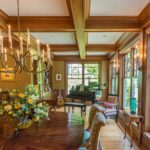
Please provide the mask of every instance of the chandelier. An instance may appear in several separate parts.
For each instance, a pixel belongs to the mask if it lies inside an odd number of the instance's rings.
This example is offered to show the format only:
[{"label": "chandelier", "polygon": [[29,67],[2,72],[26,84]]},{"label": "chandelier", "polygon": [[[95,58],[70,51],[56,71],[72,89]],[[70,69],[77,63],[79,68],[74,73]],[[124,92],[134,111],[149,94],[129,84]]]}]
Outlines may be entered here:
[{"label": "chandelier", "polygon": [[[17,48],[14,48],[13,45],[12,36],[11,27],[12,26],[8,25],[8,38],[9,46],[8,44],[5,48],[4,42],[4,38],[1,32],[0,35],[0,65],[2,68],[0,71],[1,72],[13,73],[20,72],[20,73],[24,71],[24,72],[35,73],[40,73],[48,71],[50,67],[50,63],[51,59],[50,54],[50,48],[48,44],[46,50],[44,49],[43,48],[41,52],[41,45],[39,40],[37,38],[36,43],[36,50],[33,55],[31,42],[31,38],[29,29],[27,29],[27,31],[26,35],[27,35],[26,39],[23,39],[21,35],[20,28],[20,15],[19,0],[17,0],[17,5],[18,11],[17,9],[18,17],[18,39],[19,43]],[[11,64],[11,68],[7,67]],[[26,42],[23,41],[26,40]]]}]

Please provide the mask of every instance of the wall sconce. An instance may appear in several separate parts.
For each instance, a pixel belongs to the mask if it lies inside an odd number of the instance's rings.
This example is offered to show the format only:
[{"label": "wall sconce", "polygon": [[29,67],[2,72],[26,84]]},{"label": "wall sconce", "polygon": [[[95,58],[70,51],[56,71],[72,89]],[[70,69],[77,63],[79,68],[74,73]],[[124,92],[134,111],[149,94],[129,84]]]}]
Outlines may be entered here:
[{"label": "wall sconce", "polygon": [[142,71],[143,65],[143,55],[144,54],[140,53],[139,46],[140,45],[136,44],[135,47],[136,50],[137,48],[138,52],[137,54],[134,54],[134,58],[136,61],[137,66],[138,70]]},{"label": "wall sconce", "polygon": [[118,74],[118,70],[119,66],[118,62],[118,58],[117,58],[115,59],[114,59],[113,63],[113,67],[115,70],[116,74]]}]

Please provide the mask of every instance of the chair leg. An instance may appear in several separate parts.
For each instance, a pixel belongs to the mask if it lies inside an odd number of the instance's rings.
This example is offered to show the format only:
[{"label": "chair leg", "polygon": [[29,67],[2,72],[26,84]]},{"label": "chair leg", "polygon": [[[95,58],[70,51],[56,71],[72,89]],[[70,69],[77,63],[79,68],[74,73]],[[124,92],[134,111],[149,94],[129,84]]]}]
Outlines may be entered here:
[{"label": "chair leg", "polygon": [[118,116],[116,116],[116,124],[118,120]]}]

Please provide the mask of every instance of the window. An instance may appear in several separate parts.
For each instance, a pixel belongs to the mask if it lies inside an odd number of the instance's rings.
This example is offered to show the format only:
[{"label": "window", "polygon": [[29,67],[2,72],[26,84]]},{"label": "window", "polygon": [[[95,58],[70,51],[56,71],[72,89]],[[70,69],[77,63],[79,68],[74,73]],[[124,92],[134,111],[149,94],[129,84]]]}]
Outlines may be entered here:
[{"label": "window", "polygon": [[118,94],[118,75],[116,67],[115,68],[114,63],[111,63],[111,93],[114,94]]},{"label": "window", "polygon": [[[134,48],[134,49],[129,52],[129,53],[124,56],[124,72],[123,89],[123,106],[125,110],[129,111],[130,109],[130,97],[132,97],[136,98],[137,102],[137,106],[138,104],[138,69],[137,60],[138,62],[136,55],[137,57],[138,52],[138,48]],[[138,113],[138,110],[137,111]]]},{"label": "window", "polygon": [[131,54],[129,51],[129,53],[125,55],[124,60],[124,69],[125,67],[124,74],[123,89],[123,103],[124,101],[123,105],[124,109],[129,110],[130,108],[129,109],[130,103],[131,92],[130,94],[131,90]]},{"label": "window", "polygon": [[69,90],[73,87],[77,87],[75,86],[78,85],[83,84],[87,86],[91,86],[95,87],[99,85],[99,64],[97,63],[70,63],[68,64],[67,65],[67,86],[68,92],[69,94]]},{"label": "window", "polygon": [[84,64],[84,85],[87,85],[88,86],[92,84],[98,84],[99,82],[99,64]]},{"label": "window", "polygon": [[76,86],[77,85],[83,84],[82,83],[82,74],[83,76],[82,72],[83,72],[82,68],[82,64],[68,64],[67,70],[68,76],[67,74],[68,80],[68,93],[71,88]]}]

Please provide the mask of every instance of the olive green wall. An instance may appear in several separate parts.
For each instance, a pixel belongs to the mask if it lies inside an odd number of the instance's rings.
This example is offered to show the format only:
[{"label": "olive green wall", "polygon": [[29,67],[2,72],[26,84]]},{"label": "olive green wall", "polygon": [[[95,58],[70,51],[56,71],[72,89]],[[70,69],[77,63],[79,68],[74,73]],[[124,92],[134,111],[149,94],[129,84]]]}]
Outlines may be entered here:
[{"label": "olive green wall", "polygon": [[[64,89],[62,90],[66,89],[66,83],[65,85],[66,80],[65,73],[66,75],[65,70],[66,72],[65,64],[67,64],[63,61],[54,61],[53,64],[52,71],[53,69],[52,74],[52,80],[53,84],[52,88],[53,90]],[[109,61],[101,61],[100,64],[100,83],[103,84],[105,83],[107,85],[102,87],[104,89],[108,89],[108,85],[109,81],[108,82],[109,76],[108,71],[109,73]],[[56,74],[61,74],[61,78],[63,78],[59,81],[56,81]]]},{"label": "olive green wall", "polygon": [[100,73],[101,78],[100,76],[101,84],[106,84],[106,86],[102,86],[102,89],[108,89],[109,83],[109,62],[107,61],[102,61],[101,64],[101,69],[100,67],[101,71],[100,69],[101,75]]},{"label": "olive green wall", "polygon": [[[8,90],[15,89],[20,90],[22,91],[26,85],[31,83],[31,74],[29,73],[24,73],[26,72],[18,73],[18,71],[15,75],[15,81],[2,81],[1,76],[1,72],[0,75],[0,89],[4,90]],[[13,68],[12,64],[14,64],[14,61],[10,58],[8,58],[8,62],[7,65],[8,63],[8,68]],[[0,70],[2,67],[3,66],[0,66]]]},{"label": "olive green wall", "polygon": [[[53,64],[52,71],[53,69],[52,74],[52,86],[53,84],[52,89],[54,90],[58,90],[59,89],[64,90],[65,88],[65,65],[64,61],[54,61]],[[61,80],[57,81],[56,78],[56,74],[61,74]]]}]

